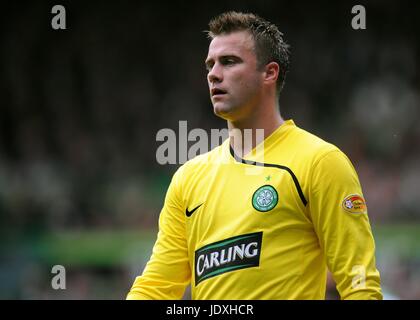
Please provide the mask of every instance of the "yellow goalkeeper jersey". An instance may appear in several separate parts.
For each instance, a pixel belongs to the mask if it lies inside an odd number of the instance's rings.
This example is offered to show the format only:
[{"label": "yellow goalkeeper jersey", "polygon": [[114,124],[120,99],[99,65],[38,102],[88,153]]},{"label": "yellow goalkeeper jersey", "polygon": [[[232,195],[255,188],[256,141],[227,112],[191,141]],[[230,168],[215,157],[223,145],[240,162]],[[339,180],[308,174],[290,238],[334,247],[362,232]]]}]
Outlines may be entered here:
[{"label": "yellow goalkeeper jersey", "polygon": [[379,273],[375,265],[375,246],[367,213],[367,209],[357,174],[349,159],[335,146],[296,126],[292,120],[287,120],[260,145],[244,158],[237,156],[230,147],[228,139],[220,146],[205,154],[196,157],[179,168],[172,178],[159,219],[159,231],[152,255],[142,274],[136,278],[126,299],[182,299],[186,287],[191,284],[192,299],[325,299],[327,268],[331,271],[342,299],[382,299]]}]

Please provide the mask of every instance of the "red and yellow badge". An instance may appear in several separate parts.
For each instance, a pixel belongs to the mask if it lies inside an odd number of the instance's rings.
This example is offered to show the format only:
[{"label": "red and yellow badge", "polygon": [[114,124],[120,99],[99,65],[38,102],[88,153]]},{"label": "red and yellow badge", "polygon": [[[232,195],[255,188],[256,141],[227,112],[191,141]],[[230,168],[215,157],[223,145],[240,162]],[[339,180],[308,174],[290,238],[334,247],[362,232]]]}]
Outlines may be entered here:
[{"label": "red and yellow badge", "polygon": [[361,195],[354,194],[354,195],[347,196],[344,200],[342,204],[343,209],[351,213],[365,213],[367,212],[367,208],[366,203],[363,197],[359,196]]}]

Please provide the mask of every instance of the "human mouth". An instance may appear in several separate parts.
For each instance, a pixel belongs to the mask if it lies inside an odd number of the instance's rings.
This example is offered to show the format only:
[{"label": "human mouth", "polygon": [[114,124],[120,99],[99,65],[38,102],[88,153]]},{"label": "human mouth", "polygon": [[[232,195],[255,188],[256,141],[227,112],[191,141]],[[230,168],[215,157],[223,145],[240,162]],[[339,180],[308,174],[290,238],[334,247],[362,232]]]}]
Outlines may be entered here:
[{"label": "human mouth", "polygon": [[227,92],[227,91],[223,89],[219,88],[215,88],[211,89],[211,95],[213,98],[220,97],[228,93]]}]

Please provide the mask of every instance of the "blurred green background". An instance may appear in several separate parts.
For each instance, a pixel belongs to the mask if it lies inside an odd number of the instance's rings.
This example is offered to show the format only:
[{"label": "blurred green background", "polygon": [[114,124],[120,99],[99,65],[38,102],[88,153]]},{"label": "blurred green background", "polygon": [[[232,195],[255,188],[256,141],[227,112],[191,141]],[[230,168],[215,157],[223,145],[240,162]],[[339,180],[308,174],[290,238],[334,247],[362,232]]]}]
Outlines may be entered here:
[{"label": "blurred green background", "polygon": [[[377,246],[377,260],[386,299],[420,299],[420,114],[419,47],[417,37],[419,4],[411,4],[409,8],[396,1],[329,2],[244,1],[198,3],[130,1],[115,2],[83,1],[61,2],[67,13],[67,30],[51,29],[53,1],[2,4],[0,36],[1,44],[0,71],[0,299],[124,299],[136,275],[140,274],[150,255],[156,235],[158,218],[169,181],[177,165],[158,165],[156,158],[156,133],[164,127],[178,131],[178,121],[187,120],[189,129],[202,128],[209,132],[213,128],[224,128],[226,123],[214,116],[208,95],[204,64],[208,43],[203,32],[210,18],[226,10],[252,11],[276,23],[291,46],[291,69],[279,101],[283,117],[335,144],[351,158],[361,181]],[[351,28],[351,7],[357,4],[365,5],[367,15],[367,29],[356,31]],[[53,265],[63,265],[66,270],[66,290],[53,290],[51,285]],[[330,282],[328,298],[337,298]]]}]

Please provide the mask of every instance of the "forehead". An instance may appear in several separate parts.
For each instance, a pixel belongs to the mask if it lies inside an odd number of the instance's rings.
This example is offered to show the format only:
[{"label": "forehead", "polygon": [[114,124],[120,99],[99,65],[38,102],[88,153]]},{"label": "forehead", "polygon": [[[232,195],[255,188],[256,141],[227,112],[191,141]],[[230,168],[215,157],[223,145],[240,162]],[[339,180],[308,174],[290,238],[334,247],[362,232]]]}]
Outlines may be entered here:
[{"label": "forehead", "polygon": [[211,42],[209,46],[208,56],[207,59],[214,59],[219,56],[228,55],[236,55],[241,56],[249,54],[254,54],[254,41],[252,35],[247,31],[238,31],[232,33],[220,35],[216,36]]}]

